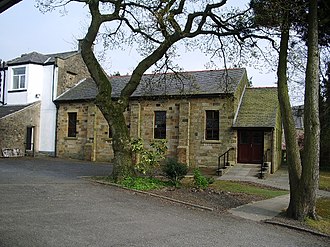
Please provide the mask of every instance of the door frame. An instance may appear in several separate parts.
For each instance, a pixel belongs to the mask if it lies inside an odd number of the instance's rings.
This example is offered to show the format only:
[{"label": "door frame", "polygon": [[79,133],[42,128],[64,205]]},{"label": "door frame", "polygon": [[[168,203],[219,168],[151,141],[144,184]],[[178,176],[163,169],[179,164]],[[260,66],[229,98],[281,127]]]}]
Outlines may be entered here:
[{"label": "door frame", "polygon": [[34,156],[35,144],[35,126],[27,126],[26,129],[25,150],[26,155],[31,154]]},{"label": "door frame", "polygon": [[[263,156],[264,150],[264,130],[258,129],[238,129],[237,132],[237,151],[238,149],[237,156],[237,162],[240,163],[257,164],[262,163]],[[261,134],[262,138],[261,139],[261,143],[255,143],[254,140],[254,133],[258,133]],[[247,133],[247,137],[248,139],[247,143],[242,144],[241,141],[242,136],[241,138],[242,133]],[[259,154],[255,160],[255,156],[253,156],[257,151]],[[241,156],[246,155],[243,157]]]}]

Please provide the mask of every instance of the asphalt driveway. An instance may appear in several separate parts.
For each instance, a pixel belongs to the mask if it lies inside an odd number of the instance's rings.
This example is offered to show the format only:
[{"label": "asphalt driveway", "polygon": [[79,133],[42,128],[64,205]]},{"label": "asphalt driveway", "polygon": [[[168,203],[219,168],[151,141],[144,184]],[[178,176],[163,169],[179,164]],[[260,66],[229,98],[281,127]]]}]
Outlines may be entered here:
[{"label": "asphalt driveway", "polygon": [[98,164],[86,162],[62,160],[49,158],[45,159],[19,158],[21,159],[0,159],[0,246],[10,247],[15,246],[34,247],[43,246],[301,246],[329,246],[330,240],[309,234],[267,224],[240,219],[229,214],[220,215],[195,209],[191,209],[165,201],[138,194],[117,188],[95,184],[82,180],[78,176],[106,175],[111,173],[111,166],[106,164]]}]

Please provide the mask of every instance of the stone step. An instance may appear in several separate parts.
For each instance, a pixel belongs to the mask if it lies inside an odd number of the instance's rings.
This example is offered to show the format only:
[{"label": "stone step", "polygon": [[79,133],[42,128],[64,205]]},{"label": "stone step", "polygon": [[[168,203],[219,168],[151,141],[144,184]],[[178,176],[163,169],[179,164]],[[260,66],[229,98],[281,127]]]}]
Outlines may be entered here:
[{"label": "stone step", "polygon": [[260,171],[260,164],[241,164],[239,163],[229,167],[223,172],[222,176],[233,177],[258,177],[258,175]]}]

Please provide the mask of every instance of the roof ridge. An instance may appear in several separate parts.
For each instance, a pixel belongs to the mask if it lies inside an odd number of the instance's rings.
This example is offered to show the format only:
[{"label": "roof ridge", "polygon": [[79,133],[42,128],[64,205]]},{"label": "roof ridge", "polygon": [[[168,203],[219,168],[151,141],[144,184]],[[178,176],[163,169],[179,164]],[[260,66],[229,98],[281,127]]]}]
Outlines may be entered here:
[{"label": "roof ridge", "polygon": [[[176,72],[158,73],[147,73],[143,74],[143,76],[154,75],[164,75],[181,74],[197,73],[206,72],[204,73],[211,72],[217,72],[229,70],[247,70],[244,67],[242,68],[230,68],[224,69],[226,68],[220,69],[213,69],[209,70],[207,69],[203,70],[199,70],[181,71]],[[129,77],[133,74],[128,74],[126,75],[111,75],[110,78],[118,78],[123,77],[121,78]]]},{"label": "roof ridge", "polygon": [[48,56],[55,57],[57,55],[63,55],[73,53],[79,53],[79,51],[77,50],[71,50],[73,51],[60,52],[54,53],[45,54],[43,55]]}]

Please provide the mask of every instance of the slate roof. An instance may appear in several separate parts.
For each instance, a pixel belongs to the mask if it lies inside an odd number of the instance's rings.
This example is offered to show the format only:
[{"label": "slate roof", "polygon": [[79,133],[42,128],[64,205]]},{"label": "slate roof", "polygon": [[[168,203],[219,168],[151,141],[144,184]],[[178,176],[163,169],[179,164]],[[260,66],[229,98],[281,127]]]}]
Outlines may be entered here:
[{"label": "slate roof", "polygon": [[[196,71],[188,72],[184,72],[177,74],[170,73],[168,74],[144,75],[139,86],[133,94],[132,97],[143,97],[166,96],[198,95],[221,94],[229,94],[234,93],[239,83],[247,71],[244,69],[228,69],[226,74],[225,70]],[[91,78],[87,78],[57,98],[54,102],[69,101],[90,100],[95,99],[98,92],[95,82]],[[113,90],[112,95],[114,97],[119,97],[120,92],[130,79],[130,76],[114,76],[110,78]]]},{"label": "slate roof", "polygon": [[263,128],[274,128],[276,125],[276,116],[278,104],[277,92],[277,88],[246,88],[239,110],[236,120],[233,125],[233,127],[240,128],[258,127]]},{"label": "slate roof", "polygon": [[29,105],[1,105],[0,108],[0,119],[8,115],[21,110],[25,108],[26,107],[30,106],[32,104],[27,104]]},{"label": "slate roof", "polygon": [[64,59],[68,57],[78,53],[78,51],[72,51],[68,52],[51,54],[42,54],[37,52],[33,52],[25,54],[22,54],[21,56],[11,60],[7,62],[7,65],[16,65],[32,63],[33,64],[38,64],[43,65],[53,63],[55,62],[55,58],[58,57]]}]

